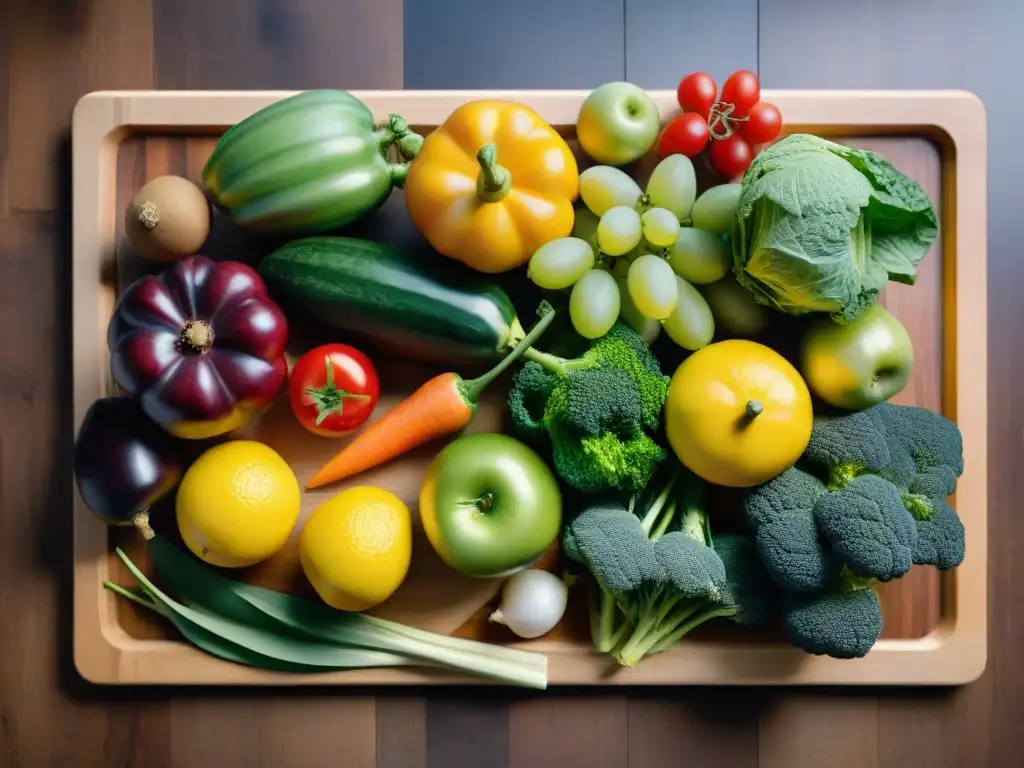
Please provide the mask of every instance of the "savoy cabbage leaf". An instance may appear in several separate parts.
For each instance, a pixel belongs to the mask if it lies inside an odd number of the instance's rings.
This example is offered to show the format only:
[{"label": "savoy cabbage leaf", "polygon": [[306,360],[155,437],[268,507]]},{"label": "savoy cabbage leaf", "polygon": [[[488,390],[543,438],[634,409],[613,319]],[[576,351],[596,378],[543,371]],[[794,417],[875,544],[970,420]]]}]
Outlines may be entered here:
[{"label": "savoy cabbage leaf", "polygon": [[740,202],[731,236],[736,277],[762,303],[789,314],[828,312],[839,322],[848,322],[874,303],[888,280],[913,285],[919,264],[937,237],[936,211],[921,187],[876,153],[844,146],[810,134],[793,134],[760,153],[743,176]]}]

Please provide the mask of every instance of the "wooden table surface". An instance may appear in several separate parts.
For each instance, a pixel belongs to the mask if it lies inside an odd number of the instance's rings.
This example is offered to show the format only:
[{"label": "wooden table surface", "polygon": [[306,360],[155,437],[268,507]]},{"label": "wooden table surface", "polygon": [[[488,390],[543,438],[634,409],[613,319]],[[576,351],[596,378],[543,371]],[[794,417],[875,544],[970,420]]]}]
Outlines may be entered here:
[{"label": "wooden table surface", "polygon": [[[776,0],[721,0],[696,4],[658,0],[301,0],[10,0],[0,3],[0,327],[6,341],[0,352],[0,767],[302,767],[485,768],[720,766],[728,767],[1021,766],[1024,608],[1012,591],[1023,586],[1024,525],[1015,501],[1024,495],[1022,390],[1017,378],[1024,376],[1022,222],[1017,185],[1024,172],[1017,131],[1024,104],[1012,67],[1024,22],[1024,6],[999,0]],[[623,78],[647,87],[674,87],[682,73],[701,69],[720,79],[741,66],[758,71],[765,88],[968,88],[987,101],[990,138],[990,519],[991,641],[988,669],[979,683],[954,691],[787,691],[749,690],[553,691],[544,696],[447,691],[414,696],[234,691],[103,691],[77,681],[70,659],[70,305],[67,135],[73,103],[85,92],[103,88],[409,88],[588,87]]]}]

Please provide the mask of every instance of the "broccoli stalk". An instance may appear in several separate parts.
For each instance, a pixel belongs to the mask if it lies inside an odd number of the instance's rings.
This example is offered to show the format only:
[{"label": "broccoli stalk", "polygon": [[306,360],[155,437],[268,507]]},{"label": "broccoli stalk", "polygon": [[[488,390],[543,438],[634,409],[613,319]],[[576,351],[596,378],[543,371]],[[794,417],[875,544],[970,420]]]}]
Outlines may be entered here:
[{"label": "broccoli stalk", "polygon": [[[568,358],[530,348],[523,354],[528,360],[515,375],[508,402],[514,429],[521,438],[547,444],[556,473],[572,487],[582,492],[595,493],[610,490],[636,491],[646,487],[666,453],[653,437],[659,426],[669,382],[649,348],[629,325],[619,320],[607,334],[591,343],[580,356]],[[556,334],[555,343],[573,340]],[[566,334],[582,342],[570,329]]]},{"label": "broccoli stalk", "polygon": [[713,603],[707,603],[690,614],[671,632],[665,635],[648,650],[648,655],[659,653],[669,648],[694,629],[715,618],[726,618],[739,625],[747,626],[765,623],[776,611],[777,591],[759,559],[756,548],[751,540],[745,536],[737,534],[724,534],[712,537],[712,545],[725,566],[726,580],[720,601]]},{"label": "broccoli stalk", "polygon": [[713,547],[704,502],[704,482],[675,463],[657,484],[646,489],[654,499],[639,505],[635,495],[628,506],[598,505],[585,509],[564,529],[563,549],[567,556],[585,565],[598,585],[591,603],[591,630],[595,647],[626,667],[634,666],[646,656],[669,648],[693,628],[715,617],[725,616],[739,622],[760,620],[770,613],[766,597],[772,585],[761,566],[752,543],[743,536],[718,537]]}]

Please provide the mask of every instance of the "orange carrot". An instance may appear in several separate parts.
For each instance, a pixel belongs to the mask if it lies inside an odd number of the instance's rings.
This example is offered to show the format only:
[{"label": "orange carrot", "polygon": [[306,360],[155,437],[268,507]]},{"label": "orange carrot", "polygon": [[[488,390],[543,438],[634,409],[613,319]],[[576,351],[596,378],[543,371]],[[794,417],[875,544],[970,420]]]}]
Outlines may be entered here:
[{"label": "orange carrot", "polygon": [[372,423],[341,450],[311,478],[306,487],[312,489],[347,478],[372,468],[430,441],[453,433],[467,427],[476,411],[480,396],[486,387],[531,346],[554,319],[555,312],[549,310],[507,356],[483,376],[466,381],[455,372],[446,372],[432,378],[378,420]]}]

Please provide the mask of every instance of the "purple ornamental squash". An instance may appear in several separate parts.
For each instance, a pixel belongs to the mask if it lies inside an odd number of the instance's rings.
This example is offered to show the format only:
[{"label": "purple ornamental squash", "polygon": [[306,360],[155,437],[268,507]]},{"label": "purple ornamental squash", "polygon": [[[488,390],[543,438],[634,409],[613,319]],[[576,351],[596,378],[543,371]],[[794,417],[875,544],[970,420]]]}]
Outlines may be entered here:
[{"label": "purple ornamental squash", "polygon": [[112,374],[117,384],[138,400],[146,414],[172,434],[182,438],[205,439],[242,427],[253,413],[265,407],[279,394],[287,378],[287,364],[283,353],[289,329],[283,311],[269,298],[264,282],[255,270],[239,262],[216,262],[197,254],[181,260],[157,275],[144,276],[130,285],[117,302],[107,331]]}]

